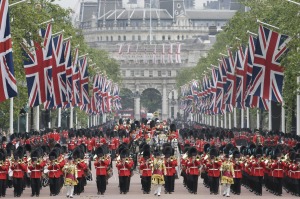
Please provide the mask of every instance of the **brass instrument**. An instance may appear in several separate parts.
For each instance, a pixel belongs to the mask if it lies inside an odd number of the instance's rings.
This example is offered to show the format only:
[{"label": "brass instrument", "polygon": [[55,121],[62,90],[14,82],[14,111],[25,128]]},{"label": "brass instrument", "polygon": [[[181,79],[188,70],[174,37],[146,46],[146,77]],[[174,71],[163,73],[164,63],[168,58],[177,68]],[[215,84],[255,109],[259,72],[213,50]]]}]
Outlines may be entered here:
[{"label": "brass instrument", "polygon": [[200,161],[201,160],[201,156],[199,155],[197,155],[196,158],[197,161]]},{"label": "brass instrument", "polygon": [[0,167],[2,167],[4,163],[1,159],[0,163]]}]

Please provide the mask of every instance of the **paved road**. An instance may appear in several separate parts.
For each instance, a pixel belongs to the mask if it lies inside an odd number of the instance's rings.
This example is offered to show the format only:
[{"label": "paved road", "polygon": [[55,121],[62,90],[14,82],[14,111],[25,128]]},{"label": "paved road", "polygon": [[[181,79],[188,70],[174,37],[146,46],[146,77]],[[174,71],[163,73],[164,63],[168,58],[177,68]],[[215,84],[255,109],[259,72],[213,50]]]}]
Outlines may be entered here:
[{"label": "paved road", "polygon": [[[157,196],[154,196],[152,190],[151,194],[143,194],[141,190],[140,178],[138,174],[135,173],[131,180],[130,191],[126,195],[122,194],[123,195],[119,194],[118,181],[117,176],[114,176],[109,179],[109,183],[105,195],[97,195],[97,190],[95,181],[89,181],[85,188],[85,192],[78,196],[74,196],[74,199],[78,198],[87,199],[101,198],[122,199],[137,199],[142,197],[145,198],[157,198]],[[181,199],[187,197],[190,199],[195,198],[203,198],[207,199],[214,198],[224,198],[220,195],[209,195],[209,189],[203,186],[201,178],[199,178],[198,193],[197,195],[192,194],[188,193],[186,189],[182,186],[182,178],[176,180],[175,188],[175,192],[172,194],[164,194],[163,189],[160,198],[169,199]],[[257,198],[261,197],[264,198],[272,198],[276,197],[281,198],[272,194],[271,194],[264,189],[263,196],[257,196],[246,189],[242,187],[242,192],[240,196],[231,195],[231,198],[239,198],[244,197],[248,199]],[[46,187],[41,190],[40,198],[54,198],[49,196],[49,187]],[[30,198],[31,192],[31,188],[26,188],[21,198]],[[13,198],[13,189],[7,189],[7,193],[6,198]],[[296,198],[296,197],[283,191],[282,198]],[[63,189],[59,196],[54,197],[57,198],[66,198],[66,191]],[[114,174],[118,173],[117,172],[114,166]],[[95,170],[92,170],[93,174],[95,173]]]}]

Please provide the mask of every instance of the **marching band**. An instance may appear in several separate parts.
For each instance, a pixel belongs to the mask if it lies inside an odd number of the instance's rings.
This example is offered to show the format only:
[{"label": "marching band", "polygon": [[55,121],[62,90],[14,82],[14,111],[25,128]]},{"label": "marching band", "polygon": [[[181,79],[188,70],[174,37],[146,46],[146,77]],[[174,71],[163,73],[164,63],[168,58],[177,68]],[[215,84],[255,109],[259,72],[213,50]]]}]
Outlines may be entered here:
[{"label": "marching band", "polygon": [[[175,123],[168,126],[166,122],[159,122],[143,120],[132,123],[121,120],[112,129],[106,126],[94,127],[90,129],[84,129],[64,131],[35,132],[20,134],[14,134],[8,139],[2,136],[0,154],[0,197],[5,197],[7,188],[13,188],[14,197],[21,197],[23,190],[30,185],[32,197],[39,197],[40,193],[48,185],[50,189],[50,196],[56,196],[61,193],[62,187],[66,187],[66,197],[72,198],[83,193],[87,182],[93,180],[92,165],[95,169],[95,179],[96,183],[95,192],[99,195],[105,194],[109,178],[114,175],[119,177],[119,194],[127,194],[130,190],[131,177],[136,173],[140,173],[142,193],[148,194],[152,193],[156,196],[160,196],[164,186],[164,194],[171,194],[175,192],[175,180],[182,176],[184,186],[190,194],[197,194],[199,185],[198,181],[199,177],[203,180],[203,185],[209,189],[210,194],[230,197],[230,193],[240,195],[242,186],[257,195],[263,195],[263,189],[275,195],[281,196],[283,190],[294,195],[300,195],[300,140],[297,136],[270,132],[266,133],[257,131],[253,135],[248,129],[236,130],[228,130],[198,125],[197,128],[189,128],[177,129]],[[113,173],[114,166],[118,173]]]}]

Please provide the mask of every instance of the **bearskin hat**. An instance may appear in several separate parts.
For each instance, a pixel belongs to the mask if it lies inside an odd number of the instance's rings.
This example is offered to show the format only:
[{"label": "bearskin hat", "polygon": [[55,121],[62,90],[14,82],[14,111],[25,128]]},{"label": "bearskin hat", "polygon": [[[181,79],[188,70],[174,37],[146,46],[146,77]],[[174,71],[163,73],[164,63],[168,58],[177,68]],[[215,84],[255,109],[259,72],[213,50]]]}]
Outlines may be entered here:
[{"label": "bearskin hat", "polygon": [[196,156],[197,154],[197,149],[195,147],[191,147],[188,151],[188,157]]},{"label": "bearskin hat", "polygon": [[146,160],[146,158],[150,158],[150,151],[149,150],[145,150],[143,153],[143,156]]},{"label": "bearskin hat", "polygon": [[99,157],[103,156],[104,154],[103,148],[102,147],[98,147],[96,150],[96,155]]},{"label": "bearskin hat", "polygon": [[163,151],[163,153],[166,157],[170,157],[172,153],[172,147],[168,146],[167,146],[163,149],[162,153]]},{"label": "bearskin hat", "polygon": [[170,131],[172,132],[176,132],[176,125],[174,123],[170,125]]},{"label": "bearskin hat", "polygon": [[218,152],[216,148],[211,148],[209,152],[210,157],[213,158],[218,156]]},{"label": "bearskin hat", "polygon": [[7,141],[7,140],[6,136],[3,136],[1,140],[2,143]]},{"label": "bearskin hat", "polygon": [[120,156],[122,158],[130,157],[129,156],[129,149],[127,148],[125,148],[121,151]]}]

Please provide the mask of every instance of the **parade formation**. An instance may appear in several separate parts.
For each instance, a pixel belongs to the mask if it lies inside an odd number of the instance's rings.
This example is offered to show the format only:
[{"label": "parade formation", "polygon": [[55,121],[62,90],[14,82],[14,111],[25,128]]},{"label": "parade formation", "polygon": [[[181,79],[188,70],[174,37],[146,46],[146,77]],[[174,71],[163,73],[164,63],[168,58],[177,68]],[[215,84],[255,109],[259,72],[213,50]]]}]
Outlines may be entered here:
[{"label": "parade formation", "polygon": [[[241,195],[241,185],[257,195],[262,195],[263,188],[275,195],[281,196],[283,190],[299,197],[300,160],[299,149],[300,151],[299,137],[281,133],[256,131],[252,132],[248,129],[235,129],[231,130],[211,127],[199,124],[185,128],[177,129],[175,124],[170,124],[153,120],[129,121],[125,122],[121,119],[112,129],[106,125],[76,130],[64,130],[54,129],[46,131],[14,134],[8,138],[2,137],[1,151],[0,182],[0,193],[3,198],[8,191],[12,191],[15,197],[21,197],[25,189],[31,187],[31,196],[39,197],[41,191],[48,192],[50,196],[60,195],[62,187],[66,186],[66,197],[72,198],[83,193],[88,181],[96,181],[93,194],[104,195],[107,187],[110,186],[108,179],[113,176],[119,178],[119,194],[126,194],[130,191],[131,177],[136,173],[140,174],[142,194],[152,194],[156,195],[176,193],[175,180],[182,176],[182,184],[190,194],[197,194],[198,186],[205,186],[211,195],[222,195],[228,197],[232,194]],[[203,185],[197,182],[199,178],[203,178]],[[113,173],[114,165],[119,173]],[[92,167],[96,169],[92,174]],[[41,188],[49,186],[49,189]]]}]

